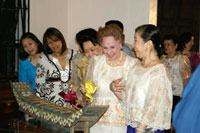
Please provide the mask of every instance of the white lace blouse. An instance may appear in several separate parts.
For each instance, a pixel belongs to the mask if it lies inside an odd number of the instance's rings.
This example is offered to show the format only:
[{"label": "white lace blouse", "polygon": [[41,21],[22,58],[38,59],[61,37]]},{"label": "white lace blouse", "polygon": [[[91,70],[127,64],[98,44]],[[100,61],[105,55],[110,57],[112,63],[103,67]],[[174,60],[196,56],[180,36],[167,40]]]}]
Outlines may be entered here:
[{"label": "white lace blouse", "polygon": [[169,75],[166,70],[165,66],[162,64],[158,64],[150,68],[146,68],[142,67],[140,63],[139,63],[134,66],[134,67],[130,69],[126,86],[126,91],[123,96],[123,99],[126,103],[126,124],[131,126],[135,128],[140,123],[147,125],[147,128],[151,128],[154,130],[161,129],[161,130],[170,128],[171,121],[172,99],[172,94],[171,83],[169,79]]},{"label": "white lace blouse", "polygon": [[170,73],[171,77],[172,85],[173,95],[176,96],[180,96],[181,98],[182,94],[182,93],[184,86],[183,82],[185,78],[186,79],[189,78],[189,77],[191,73],[190,63],[188,58],[186,56],[182,55],[177,55],[173,58],[167,58],[167,55],[165,55],[161,57],[161,60],[168,69]]},{"label": "white lace blouse", "polygon": [[113,67],[107,64],[105,55],[101,55],[99,56],[95,56],[92,58],[90,60],[88,68],[88,72],[86,76],[86,82],[90,80],[92,80],[97,88],[98,88],[96,94],[92,97],[94,97],[93,105],[109,105],[109,109],[107,111],[100,120],[100,122],[101,122],[114,125],[119,125],[123,124],[125,127],[125,111],[120,101],[110,89],[110,83],[114,80],[123,77],[124,80],[126,80],[130,68],[136,63],[137,59],[131,57],[127,55],[126,60],[122,66],[119,66]]}]

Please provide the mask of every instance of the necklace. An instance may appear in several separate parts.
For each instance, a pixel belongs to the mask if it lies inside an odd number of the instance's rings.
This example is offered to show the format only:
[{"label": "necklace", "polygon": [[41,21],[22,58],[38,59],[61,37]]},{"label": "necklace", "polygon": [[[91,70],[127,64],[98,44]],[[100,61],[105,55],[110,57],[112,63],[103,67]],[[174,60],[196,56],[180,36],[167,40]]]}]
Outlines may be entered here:
[{"label": "necklace", "polygon": [[107,57],[106,59],[106,63],[111,66],[114,67],[121,65],[122,63],[123,57],[122,59],[123,55],[123,54],[120,50],[120,56],[118,60],[114,61],[109,61]]}]

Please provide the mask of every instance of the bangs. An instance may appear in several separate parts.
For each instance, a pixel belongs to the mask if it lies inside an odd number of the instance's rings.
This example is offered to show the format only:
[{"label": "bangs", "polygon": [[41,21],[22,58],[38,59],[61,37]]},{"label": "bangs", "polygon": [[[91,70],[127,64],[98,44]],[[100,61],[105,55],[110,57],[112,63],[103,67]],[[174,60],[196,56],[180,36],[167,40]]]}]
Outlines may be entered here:
[{"label": "bangs", "polygon": [[55,35],[50,35],[47,37],[55,42],[59,40]]}]

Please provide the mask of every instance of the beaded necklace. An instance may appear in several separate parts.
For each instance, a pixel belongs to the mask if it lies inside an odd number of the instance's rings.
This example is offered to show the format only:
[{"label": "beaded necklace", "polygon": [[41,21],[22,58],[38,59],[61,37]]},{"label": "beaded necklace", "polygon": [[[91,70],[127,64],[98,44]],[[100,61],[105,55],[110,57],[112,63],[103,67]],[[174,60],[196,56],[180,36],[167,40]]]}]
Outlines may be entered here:
[{"label": "beaded necklace", "polygon": [[122,63],[123,57],[122,59],[123,55],[122,51],[120,51],[120,57],[117,61],[113,62],[114,61],[109,61],[107,57],[106,59],[106,63],[111,66],[113,67],[120,66]]}]

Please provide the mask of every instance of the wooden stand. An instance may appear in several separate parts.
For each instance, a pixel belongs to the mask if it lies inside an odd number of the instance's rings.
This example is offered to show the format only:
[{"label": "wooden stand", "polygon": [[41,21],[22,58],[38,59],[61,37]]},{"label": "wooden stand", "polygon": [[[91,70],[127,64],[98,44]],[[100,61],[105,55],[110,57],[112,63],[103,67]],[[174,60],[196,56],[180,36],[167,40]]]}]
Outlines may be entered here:
[{"label": "wooden stand", "polygon": [[101,105],[103,106],[88,106],[87,110],[86,110],[82,116],[78,121],[76,125],[73,127],[72,128],[71,133],[74,133],[74,131],[84,131],[84,133],[89,133],[89,129],[100,119],[107,110],[109,107],[110,106],[105,106]]}]

